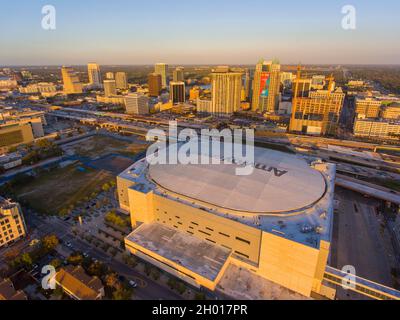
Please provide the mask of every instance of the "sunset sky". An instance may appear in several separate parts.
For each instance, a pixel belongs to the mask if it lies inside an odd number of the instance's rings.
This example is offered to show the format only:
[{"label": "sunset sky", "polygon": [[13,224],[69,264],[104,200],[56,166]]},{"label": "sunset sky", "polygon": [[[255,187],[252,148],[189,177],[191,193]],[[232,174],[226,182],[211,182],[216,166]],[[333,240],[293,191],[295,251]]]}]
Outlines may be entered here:
[{"label": "sunset sky", "polygon": [[[400,64],[400,24],[398,20],[400,2],[396,0],[370,1],[360,0],[299,1],[295,0],[280,1],[258,0],[206,0],[200,1],[184,0],[67,0],[1,0],[0,23],[0,65],[39,65],[84,64],[91,60],[103,64],[150,64],[161,61],[171,64],[254,64],[260,57],[271,58],[278,57],[282,63],[318,63]],[[57,10],[56,31],[46,31],[41,28],[42,5],[53,4]],[[344,31],[341,26],[342,15],[341,10],[345,4],[354,5],[357,10],[357,30]]]}]

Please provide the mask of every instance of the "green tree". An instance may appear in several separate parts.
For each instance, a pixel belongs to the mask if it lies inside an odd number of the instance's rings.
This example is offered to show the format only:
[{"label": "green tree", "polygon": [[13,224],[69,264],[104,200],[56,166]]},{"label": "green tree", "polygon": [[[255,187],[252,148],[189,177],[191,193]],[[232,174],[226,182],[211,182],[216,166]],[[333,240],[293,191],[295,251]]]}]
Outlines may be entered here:
[{"label": "green tree", "polygon": [[52,251],[58,246],[59,242],[57,236],[53,235],[48,235],[50,236],[45,236],[42,240],[42,247],[48,252]]},{"label": "green tree", "polygon": [[108,274],[105,278],[105,282],[106,286],[107,286],[114,289],[119,289],[121,286],[120,282],[118,281],[117,274],[115,273],[110,273],[112,274]]},{"label": "green tree", "polygon": [[83,260],[83,256],[79,253],[74,253],[70,255],[67,260],[68,262],[69,263],[73,265],[77,265],[82,264]]},{"label": "green tree", "polygon": [[113,300],[130,300],[132,296],[132,290],[124,288],[121,287],[113,292]]},{"label": "green tree", "polygon": [[61,266],[61,260],[56,258],[57,259],[53,259],[50,263],[50,265],[51,265],[55,268],[57,269],[58,268]]},{"label": "green tree", "polygon": [[27,267],[31,267],[33,263],[33,262],[32,258],[29,253],[24,253],[22,254],[20,259],[21,263],[22,264]]}]

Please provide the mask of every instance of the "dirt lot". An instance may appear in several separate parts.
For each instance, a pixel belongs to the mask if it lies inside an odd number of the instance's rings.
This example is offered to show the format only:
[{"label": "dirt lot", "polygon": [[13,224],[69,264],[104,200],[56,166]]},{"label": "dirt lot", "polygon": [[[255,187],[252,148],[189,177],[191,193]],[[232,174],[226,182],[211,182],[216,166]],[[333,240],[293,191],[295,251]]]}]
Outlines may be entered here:
[{"label": "dirt lot", "polygon": [[146,144],[132,143],[110,137],[97,135],[84,140],[81,140],[76,143],[67,145],[68,146],[63,147],[67,154],[75,154],[82,157],[96,158],[111,153],[118,153],[129,156],[132,156],[141,151],[145,150]]},{"label": "dirt lot", "polygon": [[23,185],[17,187],[15,191],[19,199],[26,201],[33,208],[39,212],[49,214],[57,214],[62,208],[66,208],[70,205],[79,201],[90,195],[95,189],[100,188],[105,183],[113,179],[113,175],[103,170],[97,171],[93,169],[87,168],[82,169],[79,164],[75,164],[62,168],[57,169],[41,174],[33,180]]}]

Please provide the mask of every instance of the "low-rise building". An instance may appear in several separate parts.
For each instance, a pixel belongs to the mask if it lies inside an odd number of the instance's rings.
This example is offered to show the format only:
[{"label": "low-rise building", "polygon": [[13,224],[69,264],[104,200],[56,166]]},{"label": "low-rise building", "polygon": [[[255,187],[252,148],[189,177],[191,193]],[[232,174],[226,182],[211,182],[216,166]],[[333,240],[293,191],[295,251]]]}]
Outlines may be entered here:
[{"label": "low-rise building", "polygon": [[13,284],[10,279],[4,279],[0,278],[0,300],[27,300],[27,296],[26,295],[23,291],[15,289]]},{"label": "low-rise building", "polygon": [[202,113],[210,113],[212,109],[212,102],[211,100],[207,100],[197,99],[196,107],[197,111],[197,112]]},{"label": "low-rise building", "polygon": [[380,113],[382,102],[382,101],[370,97],[362,98],[358,98],[357,96],[355,103],[355,111],[357,118],[378,118]]},{"label": "low-rise building", "polygon": [[57,92],[57,86],[52,83],[43,82],[39,82],[41,83],[32,84],[25,87],[19,87],[19,92],[23,94],[46,93],[53,93]]},{"label": "low-rise building", "polygon": [[86,274],[84,270],[81,266],[67,266],[67,267],[60,269],[57,273],[55,278],[56,284],[62,288],[67,295],[76,300],[101,300],[104,296],[104,287],[101,281],[98,277],[94,276],[92,277]]},{"label": "low-rise building", "polygon": [[377,138],[386,140],[399,139],[400,137],[400,121],[377,120],[371,119],[356,119],[354,125],[354,135],[356,136],[372,138]]},{"label": "low-rise building", "polygon": [[16,80],[10,77],[0,77],[0,90],[8,90],[17,88],[18,85]]},{"label": "low-rise building", "polygon": [[13,153],[0,155],[0,168],[2,168],[4,170],[8,170],[18,166],[22,164],[22,157],[20,153],[16,152]]},{"label": "low-rise building", "polygon": [[32,127],[29,123],[23,123],[12,121],[4,124],[0,124],[0,153],[6,153],[10,147],[15,146],[22,144],[26,144],[30,143],[34,141],[34,137]]},{"label": "low-rise building", "polygon": [[97,95],[96,98],[97,102],[100,103],[111,104],[120,105],[124,105],[125,101],[125,100],[124,96],[120,96],[116,95],[108,97],[107,96]]},{"label": "low-rise building", "polygon": [[389,120],[400,120],[400,103],[391,103],[391,104],[383,106],[382,109],[381,117],[384,119]]}]

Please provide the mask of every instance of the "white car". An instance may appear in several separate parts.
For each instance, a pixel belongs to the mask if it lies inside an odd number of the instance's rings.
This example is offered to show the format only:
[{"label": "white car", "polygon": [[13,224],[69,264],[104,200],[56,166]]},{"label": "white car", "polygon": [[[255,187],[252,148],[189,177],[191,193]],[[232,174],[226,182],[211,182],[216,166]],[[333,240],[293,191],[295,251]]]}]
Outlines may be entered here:
[{"label": "white car", "polygon": [[131,280],[130,279],[129,283],[131,287],[136,288],[137,287],[137,283],[135,281]]}]

